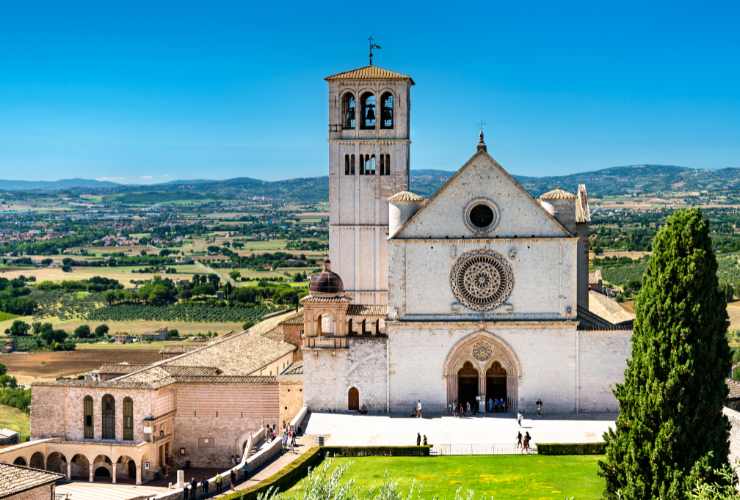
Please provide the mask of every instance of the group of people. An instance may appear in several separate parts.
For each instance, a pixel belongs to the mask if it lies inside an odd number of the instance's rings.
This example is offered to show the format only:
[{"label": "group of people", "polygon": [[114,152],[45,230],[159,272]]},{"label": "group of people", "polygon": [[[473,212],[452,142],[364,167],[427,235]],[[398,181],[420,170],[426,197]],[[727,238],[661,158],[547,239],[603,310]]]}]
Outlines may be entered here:
[{"label": "group of people", "polygon": [[487,402],[487,406],[486,408],[488,413],[501,412],[507,412],[508,406],[505,398],[488,398]]},{"label": "group of people", "polygon": [[428,443],[427,437],[424,433],[423,438],[420,433],[417,433],[416,442],[416,446],[421,446],[422,444],[427,447]]},{"label": "group of people", "polygon": [[[186,500],[196,500],[199,498],[207,498],[209,495],[209,487],[210,487],[208,479],[204,479],[198,482],[195,478],[191,478],[190,482],[183,489],[183,498]],[[214,493],[219,495],[224,489],[223,478],[219,473],[214,480]],[[230,472],[230,484],[234,486],[237,482],[237,475],[233,468]],[[201,493],[199,497],[198,493],[199,486]]]},{"label": "group of people", "polygon": [[284,450],[293,451],[296,446],[297,433],[301,430],[296,428],[292,425],[286,425],[283,430],[282,439],[282,446]]},{"label": "group of people", "polygon": [[517,435],[517,443],[516,448],[521,450],[523,452],[530,452],[530,447],[531,437],[528,431],[526,431],[523,437],[520,430]]}]

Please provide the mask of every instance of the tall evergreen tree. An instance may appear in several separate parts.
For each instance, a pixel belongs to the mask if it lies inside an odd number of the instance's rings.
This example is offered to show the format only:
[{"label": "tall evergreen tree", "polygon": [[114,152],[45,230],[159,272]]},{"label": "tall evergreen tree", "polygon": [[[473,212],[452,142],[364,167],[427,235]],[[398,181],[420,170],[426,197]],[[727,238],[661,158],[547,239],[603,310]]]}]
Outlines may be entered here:
[{"label": "tall evergreen tree", "polygon": [[711,475],[710,470],[727,463],[728,452],[729,422],[721,412],[728,390],[725,381],[730,369],[730,352],[726,336],[728,325],[725,296],[718,285],[716,259],[711,247],[708,223],[697,208],[678,211],[669,217],[654,239],[652,255],[636,300],[636,316],[632,338],[632,355],[627,364],[624,383],[618,385],[614,392],[621,406],[615,429],[606,435],[606,459],[600,463],[600,474],[607,480],[606,497],[641,500],[658,498],[674,500],[686,498],[686,489],[696,477]]}]

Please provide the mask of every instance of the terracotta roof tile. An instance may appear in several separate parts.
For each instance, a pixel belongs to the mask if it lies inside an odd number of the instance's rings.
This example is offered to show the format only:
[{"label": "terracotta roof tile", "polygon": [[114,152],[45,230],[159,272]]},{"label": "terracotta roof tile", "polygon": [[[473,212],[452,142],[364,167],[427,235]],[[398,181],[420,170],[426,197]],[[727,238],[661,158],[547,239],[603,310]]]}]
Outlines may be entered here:
[{"label": "terracotta roof tile", "polygon": [[410,76],[376,66],[370,65],[334,74],[326,77],[325,80],[330,81],[336,80],[351,79],[361,80],[380,79],[407,80],[414,84],[413,80]]},{"label": "terracotta roof tile", "polygon": [[388,198],[388,201],[393,202],[419,202],[424,201],[425,198],[419,195],[409,191],[401,191]]},{"label": "terracotta roof tile", "polygon": [[4,498],[7,496],[17,494],[30,489],[52,483],[64,478],[64,475],[26,467],[0,463],[0,495]]},{"label": "terracotta roof tile", "polygon": [[348,308],[347,315],[352,316],[385,316],[387,313],[387,305],[377,305],[355,304],[351,304]]},{"label": "terracotta roof tile", "polygon": [[542,200],[576,200],[576,195],[560,188],[556,188],[541,195],[540,198]]}]

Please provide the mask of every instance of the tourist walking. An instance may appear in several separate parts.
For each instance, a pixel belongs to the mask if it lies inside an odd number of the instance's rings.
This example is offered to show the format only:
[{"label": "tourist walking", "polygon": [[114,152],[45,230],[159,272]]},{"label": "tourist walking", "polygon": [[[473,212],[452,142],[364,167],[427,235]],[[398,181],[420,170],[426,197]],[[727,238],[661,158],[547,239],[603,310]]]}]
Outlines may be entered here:
[{"label": "tourist walking", "polygon": [[233,468],[230,472],[230,486],[232,487],[236,485],[237,481],[237,477],[236,473],[234,469]]},{"label": "tourist walking", "polygon": [[419,446],[421,445],[421,434],[419,433],[417,433],[416,441],[416,445]]},{"label": "tourist walking", "polygon": [[519,426],[521,427],[522,423],[522,418],[523,420],[522,414],[519,412],[517,412],[517,421]]},{"label": "tourist walking", "polygon": [[295,449],[296,445],[296,433],[295,429],[293,429],[291,439],[291,450]]},{"label": "tourist walking", "polygon": [[420,400],[418,400],[416,406],[416,417],[418,418],[422,418],[422,404]]},{"label": "tourist walking", "polygon": [[208,491],[209,487],[208,480],[207,478],[202,481],[203,497],[206,498],[208,497]]},{"label": "tourist walking", "polygon": [[194,500],[198,499],[197,498],[197,491],[198,485],[196,480],[193,476],[190,481],[191,491],[191,498]]},{"label": "tourist walking", "polygon": [[520,431],[519,431],[517,435],[517,443],[516,448],[518,449],[522,448],[522,439],[523,437]]},{"label": "tourist walking", "polygon": [[525,434],[523,441],[523,451],[528,453],[530,449],[530,445],[531,437],[528,431]]},{"label": "tourist walking", "polygon": [[424,446],[428,446],[428,442],[426,434],[424,435],[423,436],[423,444]]},{"label": "tourist walking", "polygon": [[223,479],[221,475],[222,474],[217,474],[215,481],[216,491],[218,493],[220,493],[222,491]]},{"label": "tourist walking", "polygon": [[538,399],[536,402],[536,404],[538,416],[542,416],[542,412],[543,406],[542,400],[538,398]]},{"label": "tourist walking", "polygon": [[466,402],[465,413],[467,415],[471,415],[471,406],[470,401],[468,401]]}]

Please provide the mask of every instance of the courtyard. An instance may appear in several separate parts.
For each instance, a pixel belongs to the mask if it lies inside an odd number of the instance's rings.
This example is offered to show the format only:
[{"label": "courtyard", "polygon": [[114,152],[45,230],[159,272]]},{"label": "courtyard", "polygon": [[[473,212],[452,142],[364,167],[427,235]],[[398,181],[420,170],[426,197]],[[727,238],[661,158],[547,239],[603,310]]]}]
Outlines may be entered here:
[{"label": "courtyard", "polygon": [[614,424],[613,415],[581,417],[548,417],[524,418],[520,427],[515,416],[508,414],[490,417],[457,417],[411,418],[323,413],[312,413],[305,434],[324,437],[326,445],[360,446],[389,445],[415,445],[417,433],[426,435],[429,443],[434,445],[433,453],[461,455],[514,453],[517,433],[529,432],[535,446],[538,442],[561,443],[582,443],[603,441],[602,435]]},{"label": "courtyard", "polygon": [[[599,456],[579,456],[499,455],[495,456],[416,457],[372,457],[331,459],[331,467],[348,465],[342,480],[353,480],[352,491],[360,498],[371,497],[372,492],[389,479],[397,483],[404,497],[413,484],[418,498],[454,499],[458,489],[462,490],[462,498],[467,498],[467,491],[472,490],[475,498],[539,499],[556,499],[571,498],[578,500],[601,498],[605,482],[597,474]],[[287,491],[285,498],[301,498],[306,480],[304,479]]]}]

